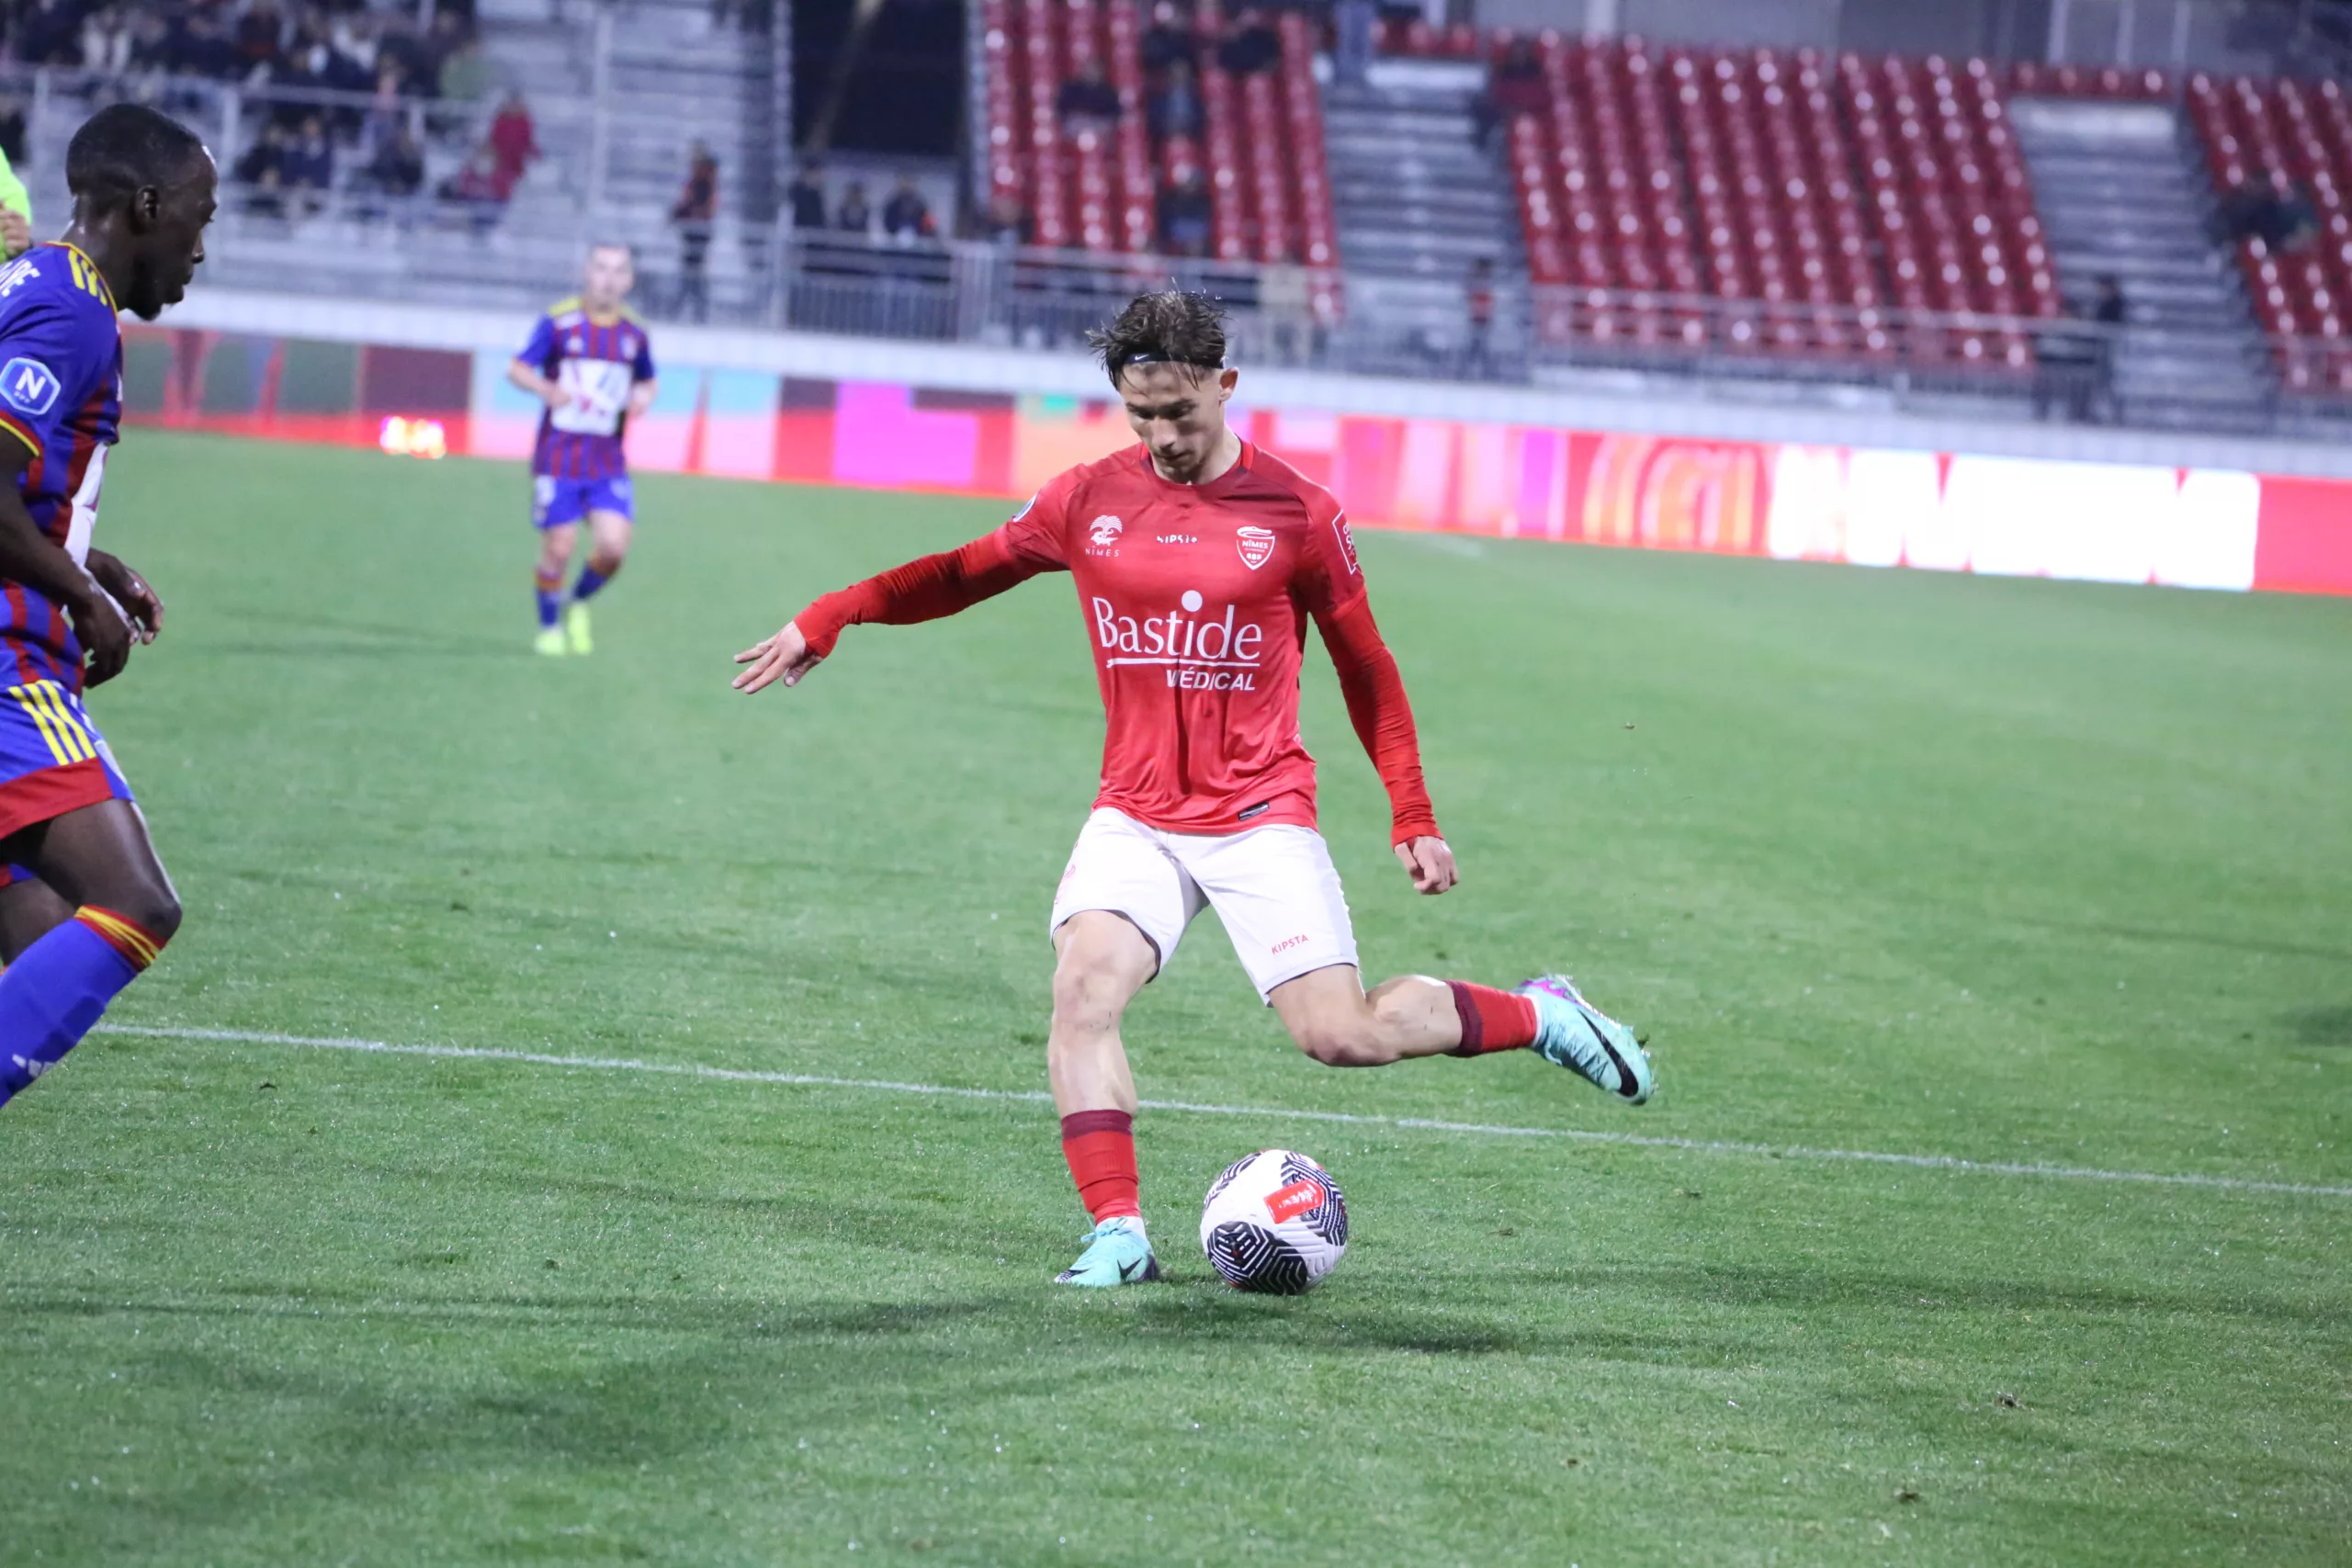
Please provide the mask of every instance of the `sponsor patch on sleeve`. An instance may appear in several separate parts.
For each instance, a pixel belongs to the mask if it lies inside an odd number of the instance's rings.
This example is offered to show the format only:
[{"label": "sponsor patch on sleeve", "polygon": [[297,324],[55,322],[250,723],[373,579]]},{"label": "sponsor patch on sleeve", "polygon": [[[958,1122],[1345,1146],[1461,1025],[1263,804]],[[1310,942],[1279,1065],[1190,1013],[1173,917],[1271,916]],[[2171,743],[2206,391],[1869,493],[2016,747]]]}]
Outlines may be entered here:
[{"label": "sponsor patch on sleeve", "polygon": [[1361,575],[1361,570],[1352,538],[1351,531],[1343,511],[1335,516],[1334,526],[1350,575]]},{"label": "sponsor patch on sleeve", "polygon": [[29,358],[19,356],[9,360],[0,370],[0,400],[23,413],[37,417],[46,414],[54,404],[61,389],[61,381],[44,364]]}]

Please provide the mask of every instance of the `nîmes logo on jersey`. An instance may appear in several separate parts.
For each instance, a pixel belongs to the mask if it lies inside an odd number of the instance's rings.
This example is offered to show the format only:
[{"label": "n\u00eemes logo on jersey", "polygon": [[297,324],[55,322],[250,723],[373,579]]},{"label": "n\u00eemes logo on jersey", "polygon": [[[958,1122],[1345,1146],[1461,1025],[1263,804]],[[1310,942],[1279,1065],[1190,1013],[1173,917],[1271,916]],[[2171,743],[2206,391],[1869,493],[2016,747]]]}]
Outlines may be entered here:
[{"label": "n\u00eemes logo on jersey", "polygon": [[1237,606],[1228,604],[1219,617],[1202,615],[1204,602],[1198,591],[1187,590],[1182,596],[1180,610],[1143,618],[1122,615],[1112,600],[1097,595],[1091,599],[1090,609],[1098,646],[1106,655],[1104,666],[1153,665],[1165,667],[1168,686],[1181,690],[1253,691],[1265,643],[1263,628],[1256,623],[1238,624]]},{"label": "n\u00eemes logo on jersey", "polygon": [[1244,525],[1237,529],[1237,544],[1240,558],[1253,571],[1264,566],[1272,557],[1276,544],[1276,536],[1272,530]]},{"label": "n\u00eemes logo on jersey", "polygon": [[0,398],[20,412],[36,417],[46,414],[54,404],[62,387],[58,378],[46,366],[27,357],[16,357],[0,367]]},{"label": "n\u00eemes logo on jersey", "polygon": [[1123,521],[1117,515],[1105,514],[1096,517],[1089,526],[1090,542],[1094,547],[1106,549],[1117,545],[1125,529]]}]

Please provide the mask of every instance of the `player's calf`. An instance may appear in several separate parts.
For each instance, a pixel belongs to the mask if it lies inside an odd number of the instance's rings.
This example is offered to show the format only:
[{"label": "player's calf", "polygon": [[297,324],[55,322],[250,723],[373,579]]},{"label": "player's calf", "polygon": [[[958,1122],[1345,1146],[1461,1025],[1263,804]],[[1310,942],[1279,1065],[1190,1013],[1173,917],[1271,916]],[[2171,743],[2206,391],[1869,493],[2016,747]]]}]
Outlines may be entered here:
[{"label": "player's calf", "polygon": [[143,820],[128,799],[113,799],[74,810],[10,840],[10,852],[74,908],[71,915],[23,950],[0,976],[0,1103],[4,1103],[52,1066],[93,1028],[114,998],[150,965],[181,924],[182,908],[147,838]]},{"label": "player's calf", "polygon": [[96,1024],[114,998],[153,963],[179,923],[175,901],[167,908],[147,909],[153,926],[110,908],[88,903],[19,954],[0,976],[0,1105],[6,1102],[61,1060]]}]

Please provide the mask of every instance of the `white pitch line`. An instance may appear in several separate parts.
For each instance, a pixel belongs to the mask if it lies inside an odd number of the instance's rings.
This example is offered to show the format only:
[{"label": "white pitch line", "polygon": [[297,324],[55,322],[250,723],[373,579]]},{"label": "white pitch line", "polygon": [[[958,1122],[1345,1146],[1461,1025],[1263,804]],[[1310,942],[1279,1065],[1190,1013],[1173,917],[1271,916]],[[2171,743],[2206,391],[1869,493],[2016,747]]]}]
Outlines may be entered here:
[{"label": "white pitch line", "polygon": [[[1463,1122],[1423,1118],[1147,1100],[1139,1103],[1146,1110],[1243,1118],[1279,1119],[1436,1132],[1476,1136],[1561,1139],[1586,1143],[1795,1160],[1879,1164],[1921,1169],[2062,1179],[2158,1185],[2327,1198],[2352,1198],[2352,1186],[2297,1183],[2191,1173],[2148,1172],[2032,1163],[1974,1160],[1956,1156],[1786,1145],[1570,1129]],[[631,1058],[586,1057],[492,1048],[397,1043],[342,1037],[311,1037],[273,1032],[100,1023],[97,1032],[154,1038],[264,1044],[445,1059],[497,1061],[582,1070],[641,1073],[724,1081],[833,1088],[915,1095],[1040,1103],[1051,1102],[1046,1092],[970,1088],[722,1067],[701,1064],[652,1062]]]}]

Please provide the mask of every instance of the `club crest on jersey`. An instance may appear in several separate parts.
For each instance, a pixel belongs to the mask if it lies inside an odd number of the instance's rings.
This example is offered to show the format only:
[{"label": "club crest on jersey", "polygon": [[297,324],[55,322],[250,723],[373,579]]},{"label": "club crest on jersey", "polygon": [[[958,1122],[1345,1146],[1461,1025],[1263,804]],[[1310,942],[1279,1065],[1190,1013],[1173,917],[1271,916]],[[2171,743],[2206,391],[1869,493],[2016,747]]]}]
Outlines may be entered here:
[{"label": "club crest on jersey", "polygon": [[1276,536],[1272,530],[1244,525],[1237,529],[1237,545],[1239,556],[1246,566],[1253,571],[1264,566],[1272,558],[1276,544]]},{"label": "club crest on jersey", "polygon": [[1090,540],[1092,546],[1099,548],[1108,548],[1118,544],[1124,530],[1124,521],[1115,515],[1105,514],[1096,517],[1090,525]]},{"label": "club crest on jersey", "polygon": [[48,413],[59,395],[61,385],[56,376],[45,366],[35,360],[21,356],[10,359],[0,370],[0,398],[20,412],[37,417]]}]

